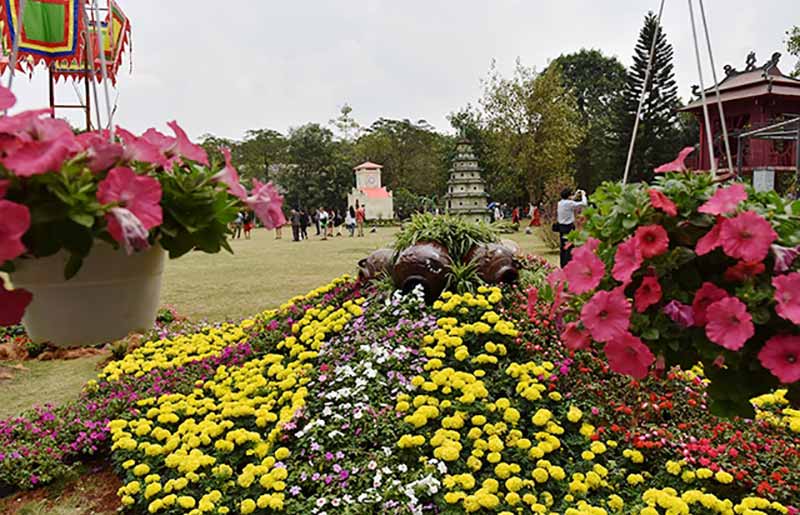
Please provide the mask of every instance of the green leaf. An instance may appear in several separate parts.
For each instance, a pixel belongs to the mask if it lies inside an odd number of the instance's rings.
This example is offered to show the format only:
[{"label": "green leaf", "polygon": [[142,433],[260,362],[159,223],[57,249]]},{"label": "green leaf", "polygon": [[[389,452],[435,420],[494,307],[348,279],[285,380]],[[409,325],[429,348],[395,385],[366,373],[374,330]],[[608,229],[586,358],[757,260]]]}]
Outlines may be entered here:
[{"label": "green leaf", "polygon": [[654,341],[659,339],[660,334],[658,329],[654,327],[650,327],[644,331],[641,335],[643,339],[648,340]]},{"label": "green leaf", "polygon": [[84,259],[80,256],[75,254],[71,254],[65,266],[64,275],[65,279],[68,280],[72,278],[77,274],[81,267]]},{"label": "green leaf", "polygon": [[95,218],[91,215],[84,213],[70,213],[69,218],[71,220],[78,224],[88,228],[91,228],[94,224]]}]

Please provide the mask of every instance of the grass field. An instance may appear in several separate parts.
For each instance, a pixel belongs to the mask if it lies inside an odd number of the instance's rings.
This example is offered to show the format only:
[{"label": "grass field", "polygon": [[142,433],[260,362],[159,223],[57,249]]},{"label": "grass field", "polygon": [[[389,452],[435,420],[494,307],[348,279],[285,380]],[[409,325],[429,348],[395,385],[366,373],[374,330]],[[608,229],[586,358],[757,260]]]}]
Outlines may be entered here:
[{"label": "grass field", "polygon": [[[396,229],[382,228],[361,238],[335,237],[324,242],[314,236],[304,242],[292,242],[285,229],[283,240],[274,240],[274,233],[263,230],[254,231],[252,240],[232,240],[234,255],[223,253],[213,255],[193,253],[173,261],[168,261],[163,280],[162,303],[174,306],[179,313],[194,320],[222,321],[228,319],[239,319],[279,305],[295,295],[305,293],[345,273],[355,273],[357,261],[375,249],[391,245]],[[67,361],[32,361],[24,363],[25,369],[16,373],[13,379],[0,382],[0,418],[12,416],[33,405],[49,403],[57,405],[75,397],[84,383],[97,374],[96,366],[103,358],[95,356]],[[538,237],[521,233],[510,235],[526,252],[544,255],[556,260],[558,255],[548,252]]]}]

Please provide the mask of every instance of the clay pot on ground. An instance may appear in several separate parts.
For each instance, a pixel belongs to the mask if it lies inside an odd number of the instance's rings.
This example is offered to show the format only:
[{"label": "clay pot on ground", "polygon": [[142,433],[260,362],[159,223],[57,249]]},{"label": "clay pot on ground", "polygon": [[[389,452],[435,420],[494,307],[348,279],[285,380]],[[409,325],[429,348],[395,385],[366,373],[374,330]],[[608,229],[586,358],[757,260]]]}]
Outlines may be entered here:
[{"label": "clay pot on ground", "polygon": [[519,275],[519,267],[513,250],[507,246],[501,243],[492,243],[483,245],[477,245],[472,248],[465,258],[467,262],[474,260],[477,264],[477,272],[480,278],[487,283],[492,284],[498,284],[502,283],[509,284],[516,282]]},{"label": "clay pot on ground", "polygon": [[395,251],[395,249],[384,248],[375,251],[365,258],[361,259],[358,263],[359,270],[358,275],[360,281],[370,281],[374,279],[379,279],[386,275],[392,277]]},{"label": "clay pot on ground", "polygon": [[452,260],[446,248],[437,243],[429,242],[421,242],[407,248],[400,252],[394,265],[393,279],[396,287],[404,292],[411,292],[417,285],[421,285],[425,292],[426,303],[431,303],[438,298],[446,286]]}]

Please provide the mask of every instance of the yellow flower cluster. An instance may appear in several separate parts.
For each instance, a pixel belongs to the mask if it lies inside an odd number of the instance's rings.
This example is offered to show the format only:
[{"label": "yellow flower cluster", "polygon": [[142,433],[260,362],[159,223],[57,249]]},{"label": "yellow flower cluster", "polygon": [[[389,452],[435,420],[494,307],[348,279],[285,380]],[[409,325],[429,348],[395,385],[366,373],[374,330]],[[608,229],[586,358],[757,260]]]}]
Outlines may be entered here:
[{"label": "yellow flower cluster", "polygon": [[759,396],[751,400],[752,404],[757,408],[756,418],[759,420],[766,420],[773,425],[777,427],[784,427],[796,433],[800,433],[800,410],[788,408],[789,402],[785,397],[788,392],[786,389],[779,389],[772,393]]},{"label": "yellow flower cluster", "polygon": [[[154,514],[178,505],[193,515],[209,512],[224,513],[251,513],[259,509],[282,510],[288,472],[279,462],[290,456],[289,448],[276,446],[283,428],[305,404],[310,369],[321,345],[329,336],[342,330],[353,317],[360,315],[364,299],[344,302],[340,307],[310,308],[292,328],[292,334],[277,344],[277,351],[251,360],[240,367],[219,366],[214,377],[187,394],[173,394],[143,399],[138,402],[140,416],[131,420],[115,420],[110,423],[113,458],[122,464],[128,481],[120,490],[119,494],[125,506],[137,504]],[[147,364],[137,361],[156,355],[164,357],[161,364],[175,363],[192,355],[189,345],[193,338],[187,337],[186,347],[178,353],[171,353],[165,347],[156,353],[139,353],[114,370],[124,372],[126,367],[144,371]],[[228,334],[244,337],[243,328],[238,331],[227,327]],[[210,331],[214,339],[226,337]],[[230,499],[243,497],[235,506]],[[211,348],[203,348],[202,353],[211,353]]]},{"label": "yellow flower cluster", "polygon": [[659,489],[648,489],[642,496],[642,500],[648,505],[639,512],[642,515],[655,515],[661,513],[679,515],[697,512],[701,507],[708,512],[727,515],[742,514],[753,515],[771,513],[787,514],[789,510],[779,503],[756,497],[749,497],[736,504],[727,499],[720,499],[714,495],[697,490],[690,490],[680,494],[672,488]]}]

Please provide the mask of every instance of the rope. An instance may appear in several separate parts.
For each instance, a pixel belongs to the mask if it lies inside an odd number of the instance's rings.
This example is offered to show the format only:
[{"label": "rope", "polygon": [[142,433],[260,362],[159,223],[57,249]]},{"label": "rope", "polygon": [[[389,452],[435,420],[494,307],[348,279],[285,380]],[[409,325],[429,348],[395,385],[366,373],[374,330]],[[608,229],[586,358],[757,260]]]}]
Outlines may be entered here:
[{"label": "rope", "polygon": [[698,0],[700,9],[707,46],[714,84],[715,94],[721,122],[728,166],[729,171],[733,169],[733,164],[728,132],[719,87],[719,82],[717,78],[716,70],[710,38],[709,32],[707,24],[703,0]]},{"label": "rope", "polygon": [[[12,52],[9,63],[10,69],[10,75],[8,80],[7,87],[10,91],[12,87],[16,69],[22,28],[23,24],[26,0],[20,0],[19,6],[19,10],[16,29],[14,33],[14,38],[12,48]],[[3,114],[7,114],[7,110],[5,110]]]},{"label": "rope", "polygon": [[711,167],[713,175],[716,176],[717,172],[716,162],[711,131],[710,120],[709,116],[702,71],[701,59],[698,41],[695,21],[692,0],[688,0],[690,19],[693,37],[700,88],[703,109],[710,157]]},{"label": "rope", "polygon": [[657,20],[657,24],[651,45],[648,63],[646,70],[645,77],[634,123],[633,131],[628,151],[626,163],[623,178],[623,184],[627,183],[631,163],[642,110],[647,89],[649,83],[653,65],[656,43],[660,34],[661,26],[661,21],[665,0],[661,0]]}]

